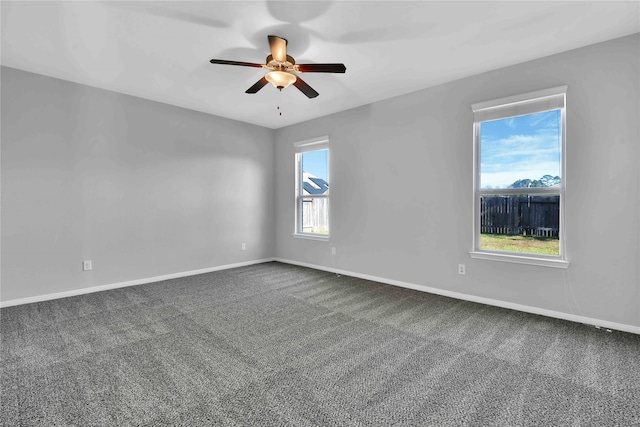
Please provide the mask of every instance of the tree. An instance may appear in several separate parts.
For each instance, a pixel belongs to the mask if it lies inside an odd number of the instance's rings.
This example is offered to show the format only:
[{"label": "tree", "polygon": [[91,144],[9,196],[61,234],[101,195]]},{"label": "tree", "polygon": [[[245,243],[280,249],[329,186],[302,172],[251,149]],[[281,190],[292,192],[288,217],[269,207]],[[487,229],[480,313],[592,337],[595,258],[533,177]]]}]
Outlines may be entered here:
[{"label": "tree", "polygon": [[559,176],[554,177],[547,174],[542,177],[538,180],[525,179],[521,179],[516,181],[507,188],[534,188],[554,186],[559,184],[561,180]]},{"label": "tree", "polygon": [[532,181],[529,179],[521,179],[516,181],[507,188],[530,188],[531,186]]},{"label": "tree", "polygon": [[542,183],[544,187],[548,187],[552,186],[557,185],[559,184],[561,180],[559,176],[544,175],[540,180]]}]

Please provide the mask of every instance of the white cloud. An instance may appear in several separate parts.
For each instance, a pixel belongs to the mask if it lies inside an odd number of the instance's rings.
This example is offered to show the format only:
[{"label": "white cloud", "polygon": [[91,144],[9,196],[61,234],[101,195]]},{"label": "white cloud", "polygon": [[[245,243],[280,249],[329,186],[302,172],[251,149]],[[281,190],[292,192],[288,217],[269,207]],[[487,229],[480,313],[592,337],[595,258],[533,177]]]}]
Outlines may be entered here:
[{"label": "white cloud", "polygon": [[482,127],[482,137],[480,151],[482,187],[504,188],[521,179],[527,179],[536,180],[547,174],[555,176],[560,174],[560,154],[559,133],[557,112],[546,112],[537,114],[503,119],[488,123],[486,128]]},{"label": "white cloud", "polygon": [[528,179],[535,180],[539,179],[545,175],[550,175],[555,176],[559,175],[559,167],[557,162],[546,162],[542,163],[520,164],[516,167],[512,167],[515,165],[506,165],[503,169],[490,172],[483,172],[481,175],[481,184],[482,188],[505,188],[517,181],[523,179]]}]

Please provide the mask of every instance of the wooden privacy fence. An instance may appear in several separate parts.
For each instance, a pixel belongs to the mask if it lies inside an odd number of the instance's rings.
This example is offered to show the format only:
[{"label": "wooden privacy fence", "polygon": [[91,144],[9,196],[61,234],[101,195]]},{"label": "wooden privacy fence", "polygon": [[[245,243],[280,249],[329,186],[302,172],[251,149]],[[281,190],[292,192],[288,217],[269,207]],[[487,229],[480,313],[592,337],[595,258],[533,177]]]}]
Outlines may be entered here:
[{"label": "wooden privacy fence", "polygon": [[325,198],[309,198],[302,200],[302,222],[303,232],[323,234],[328,232],[328,200]]},{"label": "wooden privacy fence", "polygon": [[559,196],[481,196],[481,210],[480,228],[481,233],[489,234],[520,235],[543,237],[558,237],[560,212]]}]

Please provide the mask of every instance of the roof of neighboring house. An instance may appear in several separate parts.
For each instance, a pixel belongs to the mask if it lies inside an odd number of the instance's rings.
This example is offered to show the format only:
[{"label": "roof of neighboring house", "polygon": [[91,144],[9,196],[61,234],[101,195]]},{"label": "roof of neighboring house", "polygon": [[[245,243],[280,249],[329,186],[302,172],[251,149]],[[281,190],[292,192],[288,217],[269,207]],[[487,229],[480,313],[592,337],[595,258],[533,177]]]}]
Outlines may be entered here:
[{"label": "roof of neighboring house", "polygon": [[303,194],[310,195],[317,195],[324,194],[329,188],[329,184],[323,179],[314,176],[306,172],[303,172]]}]

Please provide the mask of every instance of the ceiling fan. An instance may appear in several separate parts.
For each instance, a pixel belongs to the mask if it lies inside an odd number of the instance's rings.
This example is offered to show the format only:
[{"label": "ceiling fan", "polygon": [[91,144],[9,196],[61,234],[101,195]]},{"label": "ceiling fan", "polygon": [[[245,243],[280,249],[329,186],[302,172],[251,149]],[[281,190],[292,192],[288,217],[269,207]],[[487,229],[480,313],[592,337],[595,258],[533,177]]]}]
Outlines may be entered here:
[{"label": "ceiling fan", "polygon": [[209,60],[213,64],[219,64],[243,66],[267,69],[271,71],[268,73],[246,91],[246,93],[256,93],[268,83],[281,90],[292,84],[302,92],[309,98],[315,98],[320,94],[312,88],[294,73],[316,72],[327,73],[345,73],[346,69],[345,65],[340,63],[320,64],[296,64],[294,58],[286,54],[287,40],[278,36],[270,35],[268,37],[271,53],[266,59],[266,64],[244,62],[216,59]]}]

